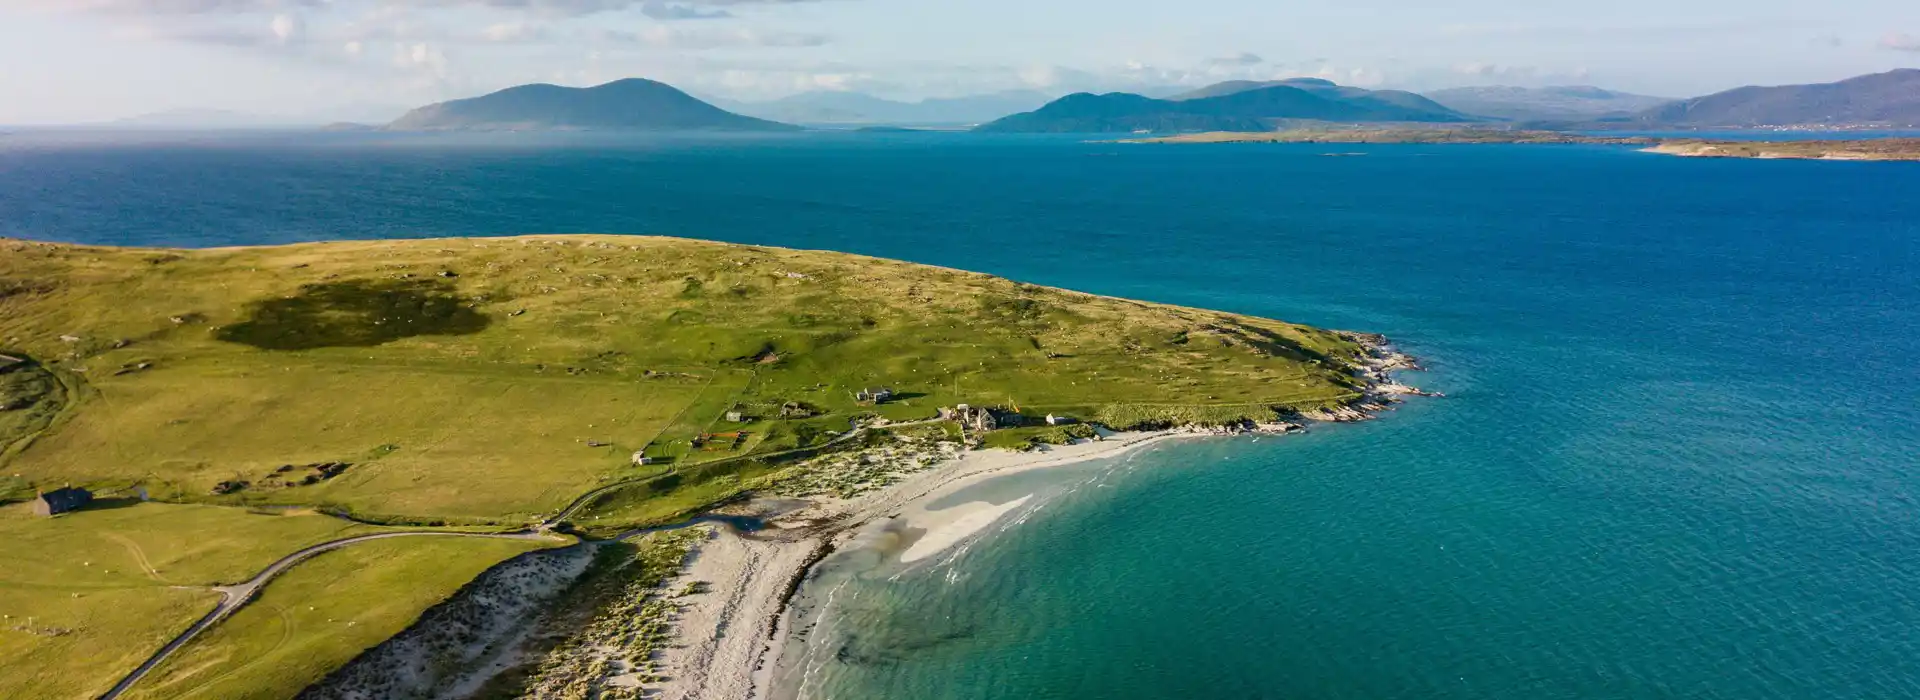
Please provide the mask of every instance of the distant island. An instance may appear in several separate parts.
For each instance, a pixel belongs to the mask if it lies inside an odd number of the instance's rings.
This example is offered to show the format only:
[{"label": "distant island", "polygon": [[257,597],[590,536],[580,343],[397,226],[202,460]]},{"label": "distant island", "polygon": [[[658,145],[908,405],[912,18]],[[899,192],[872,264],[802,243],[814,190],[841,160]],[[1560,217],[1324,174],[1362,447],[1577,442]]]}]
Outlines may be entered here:
[{"label": "distant island", "polygon": [[1920,160],[1920,138],[1772,141],[1591,135],[1539,130],[1469,129],[1303,129],[1259,133],[1215,132],[1120,140],[1116,143],[1155,144],[1294,143],[1299,144],[1573,144],[1639,146],[1648,152],[1679,156],[1772,159],[1871,160]]},{"label": "distant island", "polygon": [[1271,81],[1228,81],[1159,99],[1129,93],[1071,94],[1033,111],[1008,116],[976,128],[983,132],[1072,133],[1132,133],[1267,132],[1301,126],[1375,125],[1496,124],[1527,132],[1631,130],[1699,130],[1920,128],[1920,70],[1902,69],[1823,84],[1741,88],[1681,101],[1587,87],[1533,88],[1491,87],[1438,90],[1424,95],[1392,90],[1369,90],[1306,77]]},{"label": "distant island", "polygon": [[1119,143],[1199,144],[1224,143],[1435,144],[1570,144],[1638,145],[1649,146],[1661,143],[1660,139],[1648,137],[1618,137],[1592,136],[1545,130],[1514,130],[1489,128],[1427,129],[1382,128],[1378,129],[1296,129],[1256,133],[1234,132],[1212,132],[1137,139],[1122,139]]},{"label": "distant island", "polygon": [[1677,156],[1721,158],[1844,160],[1853,161],[1920,161],[1920,138],[1783,141],[1747,141],[1680,139],[1666,139],[1646,151]]},{"label": "distant island", "polygon": [[1032,112],[1013,115],[979,126],[976,131],[1002,133],[1101,133],[1218,131],[1265,132],[1291,120],[1358,123],[1367,122],[1435,123],[1479,121],[1416,94],[1392,90],[1375,91],[1339,85],[1325,80],[1303,78],[1266,82],[1233,81],[1164,99],[1156,99],[1129,93],[1090,94],[1082,93],[1066,96]]},{"label": "distant island", "polygon": [[587,88],[574,88],[545,84],[520,86],[473,98],[440,103],[416,109],[386,127],[391,130],[414,131],[455,130],[621,130],[644,131],[741,131],[756,132],[795,131],[800,127],[735,114],[714,106],[658,81],[634,78]]}]

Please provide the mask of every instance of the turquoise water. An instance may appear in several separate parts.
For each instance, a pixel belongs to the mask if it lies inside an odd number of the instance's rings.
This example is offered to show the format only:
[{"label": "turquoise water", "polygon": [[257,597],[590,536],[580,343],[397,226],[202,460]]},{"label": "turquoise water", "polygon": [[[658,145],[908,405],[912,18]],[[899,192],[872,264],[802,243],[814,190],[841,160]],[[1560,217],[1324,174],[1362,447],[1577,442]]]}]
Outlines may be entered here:
[{"label": "turquoise water", "polygon": [[1368,156],[1326,159],[1318,146],[1127,147],[1045,138],[923,134],[802,136],[698,141],[594,137],[158,137],[141,143],[27,135],[0,140],[0,235],[105,243],[207,245],[343,238],[583,231],[661,233],[875,254],[991,272],[1034,282],[1391,334],[1433,368],[1418,381],[1451,397],[1414,403],[1384,420],[1294,438],[1177,443],[1084,472],[1097,486],[1057,487],[1044,508],[944,563],[865,583],[872,606],[849,612],[815,698],[1906,698],[1920,689],[1920,165],[1678,159],[1586,146],[1339,146]]}]

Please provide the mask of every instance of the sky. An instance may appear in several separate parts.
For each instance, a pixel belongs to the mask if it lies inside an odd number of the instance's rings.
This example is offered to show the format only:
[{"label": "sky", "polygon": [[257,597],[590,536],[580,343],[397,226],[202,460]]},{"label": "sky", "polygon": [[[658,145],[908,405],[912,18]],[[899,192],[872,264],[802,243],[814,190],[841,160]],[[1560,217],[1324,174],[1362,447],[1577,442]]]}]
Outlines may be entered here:
[{"label": "sky", "polygon": [[1031,88],[1051,93],[1161,89],[1229,80],[1316,76],[1351,85],[1421,90],[1470,85],[1591,85],[1680,98],[1751,84],[1823,82],[1901,67],[1920,67],[1920,3],[1913,0],[1611,0],[1607,2],[1480,0],[844,0],[0,0],[0,125],[83,123],[172,110],[225,110],[317,121],[390,119],[410,107],[531,82],[586,86],[626,77],[653,77],[706,97],[761,100],[812,90],[849,90],[908,100]]}]

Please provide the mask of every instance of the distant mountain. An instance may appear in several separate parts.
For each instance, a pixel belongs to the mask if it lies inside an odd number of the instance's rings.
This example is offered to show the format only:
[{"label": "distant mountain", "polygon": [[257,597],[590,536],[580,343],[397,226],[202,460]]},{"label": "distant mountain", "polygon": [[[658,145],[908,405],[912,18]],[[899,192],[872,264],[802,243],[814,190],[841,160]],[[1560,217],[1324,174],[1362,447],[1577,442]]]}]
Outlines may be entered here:
[{"label": "distant mountain", "polygon": [[1022,90],[952,98],[937,98],[911,102],[890,100],[856,92],[832,91],[809,92],[767,102],[716,102],[741,114],[788,123],[832,125],[966,125],[989,121],[1008,114],[1035,109],[1047,103],[1053,96],[1041,92]]},{"label": "distant mountain", "polygon": [[1468,114],[1520,121],[1555,120],[1581,120],[1630,115],[1671,103],[1672,99],[1613,91],[1589,86],[1563,86],[1536,88],[1490,86],[1454,88],[1428,92],[1425,96],[1451,109]]},{"label": "distant mountain", "polygon": [[1769,87],[1746,87],[1673,103],[1637,114],[1630,122],[1635,127],[1674,128],[1735,128],[1769,126],[1863,126],[1920,127],[1920,69],[1900,69],[1831,83]]},{"label": "distant mountain", "polygon": [[1371,90],[1349,86],[1343,86],[1328,80],[1315,78],[1292,78],[1272,81],[1228,81],[1172,96],[1166,99],[1177,101],[1187,101],[1226,96],[1274,87],[1290,87],[1306,91],[1329,99],[1346,101],[1380,108],[1409,110],[1439,116],[1456,116],[1450,108],[1418,94],[1395,90]]},{"label": "distant mountain", "polygon": [[708,104],[664,83],[642,79],[627,79],[589,88],[571,88],[545,84],[525,85],[474,98],[445,102],[413,110],[387,127],[396,130],[643,130],[773,131],[794,130],[799,127],[738,115]]},{"label": "distant mountain", "polygon": [[1163,100],[1125,93],[1070,95],[1032,112],[1012,116],[981,126],[980,131],[1011,132],[1096,133],[1148,131],[1267,131],[1286,119],[1334,122],[1460,122],[1472,119],[1417,95],[1395,91],[1375,91],[1339,86],[1327,81],[1297,79],[1272,83],[1224,83]]}]

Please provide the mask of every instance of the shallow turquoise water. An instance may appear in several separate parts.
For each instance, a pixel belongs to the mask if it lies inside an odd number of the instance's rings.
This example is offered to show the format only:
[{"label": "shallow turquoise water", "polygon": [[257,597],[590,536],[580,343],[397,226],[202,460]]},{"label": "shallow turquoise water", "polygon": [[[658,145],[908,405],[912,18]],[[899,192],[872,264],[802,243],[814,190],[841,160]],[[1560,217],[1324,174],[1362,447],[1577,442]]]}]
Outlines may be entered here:
[{"label": "shallow turquoise water", "polygon": [[204,245],[332,238],[574,231],[664,233],[875,254],[998,273],[1038,283],[1390,333],[1433,368],[1418,381],[1451,397],[1415,403],[1381,421],[1286,439],[1166,445],[1106,471],[1102,485],[1059,492],[1043,509],[950,562],[867,584],[875,615],[850,612],[815,698],[1920,698],[1920,275],[1920,165],[1692,160],[1597,147],[1340,146],[1369,156],[1325,159],[1313,146],[1123,147],[1052,138],[836,134],[697,141],[580,136],[417,139],[385,136],[211,138],[135,145],[34,137],[0,142],[0,235],[95,242]]}]

